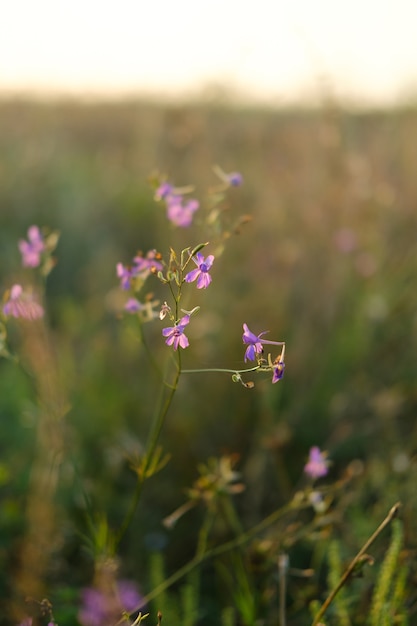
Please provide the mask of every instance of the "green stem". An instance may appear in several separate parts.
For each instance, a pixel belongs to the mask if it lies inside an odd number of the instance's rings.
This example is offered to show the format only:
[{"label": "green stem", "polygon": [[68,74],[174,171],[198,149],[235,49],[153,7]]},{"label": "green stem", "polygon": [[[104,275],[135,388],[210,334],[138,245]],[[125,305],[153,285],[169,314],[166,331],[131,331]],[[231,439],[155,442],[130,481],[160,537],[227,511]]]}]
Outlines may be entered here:
[{"label": "green stem", "polygon": [[248,373],[260,370],[261,366],[258,365],[251,368],[239,370],[235,369],[214,368],[194,369],[189,369],[191,370],[186,369],[182,370],[182,374],[197,373],[204,373],[217,372],[222,373],[241,374]]},{"label": "green stem", "polygon": [[[164,383],[161,389],[161,393],[155,418],[152,421],[152,428],[149,435],[146,449],[146,453],[140,475],[138,475],[138,480],[133,498],[131,504],[116,536],[115,543],[115,547],[117,547],[132,521],[138,506],[142,493],[144,483],[147,477],[147,473],[152,464],[152,462],[161,432],[168,412],[173,400],[178,384],[181,372],[181,358],[179,350],[178,353],[178,361],[173,383],[172,384]],[[164,399],[167,387],[169,389],[168,394]]]},{"label": "green stem", "polygon": [[321,620],[322,617],[334,599],[337,594],[347,581],[354,570],[357,564],[373,542],[374,542],[381,532],[392,520],[397,514],[401,504],[398,501],[390,510],[385,518],[356,555],[347,568],[337,584],[325,601],[316,615],[311,626],[317,626]]},{"label": "green stem", "polygon": [[208,560],[221,555],[245,544],[258,534],[272,525],[281,518],[297,509],[308,508],[311,503],[307,503],[294,507],[294,503],[290,503],[285,506],[277,510],[251,529],[235,538],[211,549],[200,555],[197,553],[195,557],[178,570],[159,585],[143,599],[146,604],[152,600],[204,562]]}]

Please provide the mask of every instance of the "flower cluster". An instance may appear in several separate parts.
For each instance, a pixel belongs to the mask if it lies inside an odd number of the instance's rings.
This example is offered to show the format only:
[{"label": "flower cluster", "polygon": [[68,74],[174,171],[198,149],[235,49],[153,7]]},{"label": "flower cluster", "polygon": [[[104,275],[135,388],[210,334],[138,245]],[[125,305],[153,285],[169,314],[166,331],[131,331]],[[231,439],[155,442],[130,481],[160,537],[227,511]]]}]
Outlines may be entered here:
[{"label": "flower cluster", "polygon": [[166,214],[169,221],[176,226],[184,228],[189,227],[192,222],[194,214],[199,208],[199,202],[195,199],[185,199],[182,194],[180,189],[176,189],[173,185],[166,181],[165,181],[159,185],[155,193],[155,199],[159,201],[163,200],[166,205]]},{"label": "flower cluster", "polygon": [[328,472],[329,462],[326,457],[326,453],[320,451],[319,447],[313,446],[310,450],[309,455],[309,459],[304,468],[305,473],[313,480],[325,476]]},{"label": "flower cluster", "polygon": [[18,244],[22,257],[22,264],[26,267],[38,267],[41,262],[41,256],[46,248],[44,239],[38,226],[34,225],[28,228],[28,241],[24,240],[19,240]]},{"label": "flower cluster", "polygon": [[[284,360],[285,350],[285,342],[280,342],[264,339],[263,336],[269,331],[264,331],[256,335],[249,329],[245,322],[243,325],[243,333],[242,337],[243,343],[247,346],[245,351],[244,358],[245,362],[249,361],[257,361],[262,369],[272,370],[273,375],[272,380],[273,385],[280,380],[281,380],[284,374],[285,364]],[[264,352],[264,344],[279,346],[281,347],[281,352],[273,362],[269,354],[267,363],[262,356]]]},{"label": "flower cluster", "polygon": [[21,285],[15,284],[5,295],[6,301],[3,307],[3,314],[7,317],[22,318],[28,320],[34,320],[40,318],[44,315],[43,307],[38,303],[34,295],[31,291],[24,291]]}]

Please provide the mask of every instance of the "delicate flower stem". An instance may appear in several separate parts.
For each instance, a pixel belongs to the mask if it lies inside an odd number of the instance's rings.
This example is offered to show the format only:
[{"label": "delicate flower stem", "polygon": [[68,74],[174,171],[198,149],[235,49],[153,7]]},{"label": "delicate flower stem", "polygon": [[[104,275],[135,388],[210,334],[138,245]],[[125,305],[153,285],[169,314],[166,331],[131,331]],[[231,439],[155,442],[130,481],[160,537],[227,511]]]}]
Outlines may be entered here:
[{"label": "delicate flower stem", "polygon": [[[153,458],[163,426],[177,388],[181,372],[181,356],[178,350],[178,361],[173,383],[168,385],[165,381],[161,389],[160,399],[158,403],[158,409],[152,422],[152,427],[149,436],[144,460],[138,480],[133,498],[129,509],[115,538],[115,548],[119,544],[127,529],[132,521],[140,500],[144,483],[147,477],[147,473],[152,464]],[[169,388],[168,395],[164,399],[166,388]]]},{"label": "delicate flower stem", "polygon": [[253,372],[263,368],[259,365],[250,368],[241,370],[233,369],[214,368],[194,369],[183,369],[182,372],[183,374],[190,373],[207,373],[218,372],[222,373],[241,374]]},{"label": "delicate flower stem", "polygon": [[401,504],[398,501],[390,510],[385,518],[356,555],[347,568],[336,586],[332,591],[323,604],[313,620],[312,626],[318,626],[319,622],[339,591],[347,581],[359,561],[384,528],[389,524],[396,515]]}]

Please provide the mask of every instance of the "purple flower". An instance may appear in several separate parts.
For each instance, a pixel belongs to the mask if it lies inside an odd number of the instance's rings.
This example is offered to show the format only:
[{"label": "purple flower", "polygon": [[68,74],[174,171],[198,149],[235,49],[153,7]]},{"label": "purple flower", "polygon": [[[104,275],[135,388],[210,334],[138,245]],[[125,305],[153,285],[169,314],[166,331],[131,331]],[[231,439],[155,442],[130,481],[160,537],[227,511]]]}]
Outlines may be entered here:
[{"label": "purple flower", "polygon": [[117,277],[121,280],[120,284],[121,288],[125,290],[129,290],[131,286],[131,281],[135,276],[135,269],[127,266],[125,266],[121,263],[117,263],[116,267]]},{"label": "purple flower", "polygon": [[162,271],[163,267],[162,263],[158,260],[161,258],[159,253],[155,250],[152,250],[147,253],[145,257],[139,253],[133,260],[135,265],[134,268],[136,275],[143,274],[143,278],[146,278],[149,273],[152,272]]},{"label": "purple flower", "polygon": [[305,473],[313,479],[325,476],[328,472],[328,462],[326,459],[326,455],[320,451],[319,447],[315,446],[310,449],[309,458],[307,463],[304,468]]},{"label": "purple flower", "polygon": [[45,249],[45,244],[42,235],[38,226],[33,225],[27,230],[28,237],[28,241],[24,240],[19,240],[18,244],[22,257],[22,264],[26,267],[35,267],[39,266],[41,259],[41,254]]},{"label": "purple flower", "polygon": [[171,327],[164,328],[162,331],[163,336],[167,338],[166,339],[165,344],[169,346],[173,345],[175,351],[179,346],[184,349],[190,345],[188,339],[184,333],[184,329],[186,325],[188,325],[190,319],[190,315],[184,315],[181,319],[175,326]]},{"label": "purple flower", "polygon": [[155,200],[159,201],[166,198],[171,195],[174,189],[173,185],[165,181],[158,187],[155,193]]},{"label": "purple flower", "polygon": [[232,172],[228,174],[226,174],[226,176],[227,180],[231,186],[237,187],[243,184],[243,175],[238,172]]},{"label": "purple flower", "polygon": [[273,364],[273,372],[272,383],[274,384],[281,380],[284,374],[285,364],[280,358],[278,362]]},{"label": "purple flower", "polygon": [[244,344],[247,344],[244,360],[247,362],[247,360],[255,360],[257,354],[261,354],[263,352],[263,348],[261,340],[261,336],[265,334],[267,331],[262,332],[257,336],[249,330],[248,326],[244,322],[243,326],[244,332],[242,338]]},{"label": "purple flower", "polygon": [[261,339],[262,335],[266,334],[268,331],[261,332],[258,336],[251,332],[246,324],[244,322],[243,327],[244,332],[242,337],[243,343],[247,345],[244,359],[246,363],[248,359],[249,360],[256,361],[256,355],[263,353],[263,344],[275,345],[279,346],[283,346],[285,342],[279,342]]},{"label": "purple flower", "polygon": [[180,195],[169,195],[167,198],[167,218],[175,225],[181,227],[189,227],[192,222],[194,212],[199,209],[199,202],[194,199],[184,200]]},{"label": "purple flower", "polygon": [[43,316],[44,312],[43,308],[34,298],[33,294],[28,292],[24,292],[21,285],[15,284],[12,287],[9,293],[8,299],[3,306],[3,311],[4,315],[31,320],[37,319]]},{"label": "purple flower", "polygon": [[135,298],[129,298],[124,307],[125,310],[130,313],[136,313],[142,310],[143,310],[144,306]]},{"label": "purple flower", "polygon": [[197,268],[189,272],[185,277],[185,281],[189,283],[197,280],[197,289],[207,288],[211,282],[212,278],[209,272],[212,266],[214,260],[214,256],[210,255],[205,259],[203,255],[199,251],[194,258],[193,256],[193,260],[197,267]]},{"label": "purple flower", "polygon": [[78,619],[83,626],[106,626],[110,623],[114,623],[121,615],[123,611],[132,612],[140,609],[143,604],[143,599],[133,581],[123,580],[117,583],[114,590],[109,595],[98,589],[90,588],[84,589],[82,593],[82,606],[78,615]]}]

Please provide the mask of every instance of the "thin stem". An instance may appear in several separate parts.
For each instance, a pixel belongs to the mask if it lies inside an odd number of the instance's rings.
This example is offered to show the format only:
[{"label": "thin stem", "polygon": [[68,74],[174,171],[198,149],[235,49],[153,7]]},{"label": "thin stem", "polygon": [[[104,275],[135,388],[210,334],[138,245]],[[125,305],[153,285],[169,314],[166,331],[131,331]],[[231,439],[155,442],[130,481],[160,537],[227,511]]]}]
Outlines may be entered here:
[{"label": "thin stem", "polygon": [[351,562],[343,574],[336,586],[329,595],[316,615],[312,624],[312,626],[317,626],[326,611],[334,599],[337,594],[347,581],[361,558],[386,526],[389,524],[396,515],[401,504],[399,501],[390,510],[385,518],[364,545]]},{"label": "thin stem", "polygon": [[221,373],[242,374],[257,371],[263,368],[259,365],[258,365],[251,368],[239,370],[237,369],[211,368],[197,369],[186,369],[182,370],[182,374],[191,373],[208,373],[217,372]]},{"label": "thin stem", "polygon": [[[258,534],[272,525],[281,518],[295,510],[294,504],[290,503],[271,514],[261,522],[248,531],[233,539],[211,549],[201,555],[197,555],[154,589],[144,599],[144,603],[147,603],[156,597],[204,562],[215,557],[219,556],[245,544]],[[309,502],[298,506],[298,510],[310,507]]]},{"label": "thin stem", "polygon": [[[115,548],[119,544],[122,538],[132,521],[141,497],[144,483],[147,477],[147,473],[152,463],[153,458],[163,426],[177,388],[181,372],[181,358],[179,350],[178,353],[178,362],[173,383],[168,385],[165,381],[161,389],[160,399],[158,403],[158,409],[155,417],[152,421],[152,428],[149,435],[147,446],[146,453],[140,475],[138,475],[138,480],[133,498],[129,509],[116,536],[115,543]],[[166,389],[167,387],[169,390],[167,397],[163,400]]]}]

